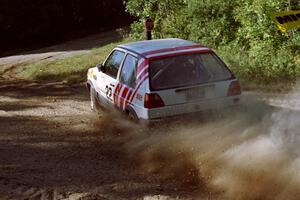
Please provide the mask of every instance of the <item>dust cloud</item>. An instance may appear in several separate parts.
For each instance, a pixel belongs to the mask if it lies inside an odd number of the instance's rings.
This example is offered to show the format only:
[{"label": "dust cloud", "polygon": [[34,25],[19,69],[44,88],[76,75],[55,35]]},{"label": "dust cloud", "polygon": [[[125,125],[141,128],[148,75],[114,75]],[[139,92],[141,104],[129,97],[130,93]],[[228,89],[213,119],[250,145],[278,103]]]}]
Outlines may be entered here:
[{"label": "dust cloud", "polygon": [[[97,126],[107,133],[116,135],[121,137],[114,137],[128,154],[129,158],[136,161],[146,172],[157,174],[165,181],[172,181],[178,183],[178,187],[195,190],[202,194],[210,195],[214,199],[294,199],[300,199],[300,112],[296,110],[271,106],[251,95],[245,95],[242,101],[242,107],[239,111],[227,110],[218,115],[210,116],[199,116],[196,121],[195,116],[191,119],[172,123],[164,127],[146,130],[121,118],[103,116]],[[107,120],[111,125],[107,126]]]}]

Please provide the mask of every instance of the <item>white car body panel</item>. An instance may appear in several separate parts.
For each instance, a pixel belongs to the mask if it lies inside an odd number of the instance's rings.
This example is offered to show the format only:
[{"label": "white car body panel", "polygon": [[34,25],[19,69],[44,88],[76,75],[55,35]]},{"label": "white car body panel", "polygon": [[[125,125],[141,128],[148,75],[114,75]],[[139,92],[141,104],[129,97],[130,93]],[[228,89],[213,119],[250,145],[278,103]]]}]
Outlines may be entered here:
[{"label": "white car body panel", "polygon": [[175,116],[186,114],[211,110],[215,110],[222,109],[222,108],[236,105],[235,101],[236,97],[224,97],[222,98],[212,99],[208,101],[207,100],[191,102],[190,103],[182,104],[175,105],[162,107],[160,108],[150,109],[146,112],[147,114],[146,118],[143,119],[156,119]]},{"label": "white car body panel", "polygon": [[[229,80],[205,83],[197,85],[181,87],[177,87],[172,89],[152,90],[150,85],[149,70],[151,60],[165,56],[181,54],[190,54],[202,51],[212,52],[209,48],[198,45],[192,42],[178,39],[166,39],[162,40],[142,41],[125,45],[121,45],[114,49],[124,52],[125,55],[116,78],[113,78],[102,72],[96,67],[92,68],[88,70],[88,83],[90,87],[94,87],[98,95],[99,100],[101,104],[106,103],[123,111],[129,111],[134,112],[138,119],[145,120],[149,120],[162,118],[191,113],[236,105],[240,96],[239,94],[232,96],[228,96],[228,91],[232,82],[237,81],[234,77]],[[120,82],[120,74],[127,54],[133,55],[138,61],[135,78],[136,82],[134,89]],[[144,102],[145,94],[156,93],[164,103],[163,107],[148,109],[144,107]]]}]

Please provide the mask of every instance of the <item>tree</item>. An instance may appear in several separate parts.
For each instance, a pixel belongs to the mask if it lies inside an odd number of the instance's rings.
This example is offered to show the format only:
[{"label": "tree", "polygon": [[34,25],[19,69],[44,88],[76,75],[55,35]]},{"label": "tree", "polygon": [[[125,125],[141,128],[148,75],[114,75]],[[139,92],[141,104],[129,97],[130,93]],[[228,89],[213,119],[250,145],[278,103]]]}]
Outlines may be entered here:
[{"label": "tree", "polygon": [[127,11],[140,19],[132,25],[132,36],[139,39],[143,38],[144,27],[143,22],[144,17],[149,16],[155,19],[155,25],[154,38],[174,37],[178,37],[195,41],[217,49],[229,64],[234,71],[244,78],[255,78],[258,80],[267,82],[272,81],[280,81],[288,79],[295,79],[300,73],[300,35],[298,30],[291,39],[288,34],[279,32],[271,18],[270,13],[282,10],[286,10],[286,0],[234,0],[230,1],[216,0],[212,1],[208,0],[125,0]]}]

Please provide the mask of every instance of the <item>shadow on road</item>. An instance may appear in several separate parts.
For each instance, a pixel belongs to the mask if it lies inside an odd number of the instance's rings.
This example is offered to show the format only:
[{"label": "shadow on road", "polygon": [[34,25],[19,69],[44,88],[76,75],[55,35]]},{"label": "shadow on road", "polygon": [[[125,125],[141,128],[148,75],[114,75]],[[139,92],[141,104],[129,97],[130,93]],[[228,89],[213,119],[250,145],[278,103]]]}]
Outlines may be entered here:
[{"label": "shadow on road", "polygon": [[51,83],[45,83],[29,81],[23,80],[25,81],[17,81],[11,80],[13,81],[2,81],[0,87],[0,94],[4,96],[14,97],[18,98],[33,97],[45,97],[49,96],[56,97],[62,97],[68,98],[73,95],[73,96],[76,95],[79,99],[83,100],[87,100],[89,97],[87,93],[87,90],[84,84],[82,85],[69,85],[61,82]]},{"label": "shadow on road", "polygon": [[94,123],[100,120],[108,124],[113,123],[110,118],[103,116],[99,119],[92,114],[89,109],[89,97],[84,85],[71,86],[63,83],[46,83],[23,81],[4,81],[0,88],[0,197],[15,198],[42,199],[42,196],[49,196],[48,192],[63,197],[78,193],[87,195],[87,199],[142,199],[146,196],[163,195],[178,197],[192,196],[191,192],[179,187],[177,182],[163,179],[157,174],[149,174],[141,169],[136,159],[129,157],[123,144],[124,140],[118,138],[124,136],[118,134],[121,129],[112,124],[112,130],[107,126],[101,128]]},{"label": "shadow on road", "polygon": [[[134,199],[156,194],[179,195],[184,192],[174,188],[174,185],[164,184],[158,177],[146,175],[141,171],[133,160],[128,158],[121,144],[116,140],[106,134],[104,130],[76,129],[74,124],[70,126],[66,126],[60,122],[48,120],[38,117],[13,117],[0,117],[0,130],[2,130],[0,136],[0,181],[2,176],[11,182],[17,183],[18,187],[23,187],[38,188],[46,190],[53,189],[59,193],[70,192],[78,192],[94,194],[100,194],[109,199]],[[93,122],[88,121],[86,126],[93,126]]]}]

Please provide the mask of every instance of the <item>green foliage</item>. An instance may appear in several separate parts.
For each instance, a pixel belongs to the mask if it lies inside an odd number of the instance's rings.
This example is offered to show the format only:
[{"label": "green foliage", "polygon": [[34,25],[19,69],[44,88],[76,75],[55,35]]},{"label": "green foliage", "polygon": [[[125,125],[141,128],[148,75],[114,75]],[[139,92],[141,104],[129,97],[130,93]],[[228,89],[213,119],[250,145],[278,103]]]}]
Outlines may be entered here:
[{"label": "green foliage", "polygon": [[43,61],[28,65],[19,69],[22,69],[17,74],[23,78],[35,80],[48,81],[66,81],[72,83],[77,83],[85,81],[86,77],[87,69],[95,65],[104,61],[106,57],[113,48],[117,45],[129,41],[128,39],[124,39],[124,40],[112,43],[99,48],[92,49],[90,53],[74,56],[52,61]]},{"label": "green foliage", "polygon": [[294,81],[300,75],[300,32],[294,30],[292,34],[279,32],[276,26],[270,17],[270,13],[285,10],[285,0],[234,0],[230,1],[216,0],[212,1],[208,0],[127,0],[125,1],[128,12],[138,17],[140,20],[132,24],[132,32],[131,36],[138,39],[144,39],[144,26],[143,21],[146,16],[150,16],[155,20],[154,38],[177,37],[192,40],[209,46],[217,50],[230,66],[233,71],[241,78],[266,83],[282,82],[283,81]]},{"label": "green foliage", "polygon": [[163,29],[167,31],[164,26],[164,20],[167,19],[171,18],[174,16],[176,16],[176,12],[181,10],[180,9],[185,5],[186,0],[147,0],[149,1],[136,0],[130,1],[132,0],[127,0],[126,3],[126,7],[128,12],[133,15],[139,18],[141,20],[140,21],[133,23],[132,27],[133,31],[133,36],[137,39],[142,39],[144,35],[143,33],[144,31],[144,18],[148,16],[150,16],[154,19],[155,27],[153,31],[153,34],[155,38],[160,38],[164,37],[164,33]]}]

